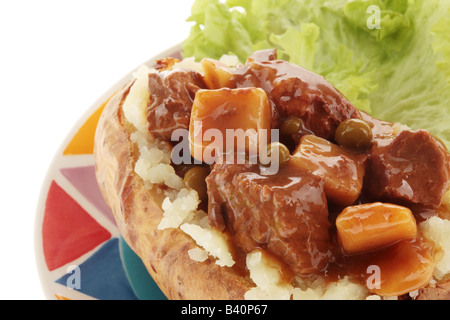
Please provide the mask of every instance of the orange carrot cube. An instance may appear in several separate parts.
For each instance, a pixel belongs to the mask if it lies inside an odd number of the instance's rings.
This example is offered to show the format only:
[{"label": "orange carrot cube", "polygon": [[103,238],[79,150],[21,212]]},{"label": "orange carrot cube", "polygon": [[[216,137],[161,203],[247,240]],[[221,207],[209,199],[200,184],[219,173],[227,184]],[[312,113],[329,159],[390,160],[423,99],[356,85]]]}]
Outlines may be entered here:
[{"label": "orange carrot cube", "polygon": [[337,232],[339,240],[345,252],[349,254],[358,254],[373,251],[388,246],[405,239],[414,239],[417,235],[417,227],[415,219],[410,209],[396,205],[381,203],[373,203],[347,207],[338,217],[336,221]]},{"label": "orange carrot cube", "polygon": [[195,159],[207,163],[214,163],[218,156],[235,152],[240,153],[254,152],[255,156],[259,152],[258,145],[262,142],[265,149],[270,141],[271,117],[271,107],[266,92],[259,88],[245,88],[233,89],[223,88],[216,90],[201,90],[197,92],[192,109],[189,134],[191,156]]},{"label": "orange carrot cube", "polygon": [[317,136],[308,135],[303,137],[297,149],[292,155],[291,162],[294,166],[307,171],[324,179],[325,185],[325,192],[328,199],[339,205],[350,205],[354,203],[360,195],[363,183],[364,171],[364,166],[352,153],[348,152],[339,146]]}]

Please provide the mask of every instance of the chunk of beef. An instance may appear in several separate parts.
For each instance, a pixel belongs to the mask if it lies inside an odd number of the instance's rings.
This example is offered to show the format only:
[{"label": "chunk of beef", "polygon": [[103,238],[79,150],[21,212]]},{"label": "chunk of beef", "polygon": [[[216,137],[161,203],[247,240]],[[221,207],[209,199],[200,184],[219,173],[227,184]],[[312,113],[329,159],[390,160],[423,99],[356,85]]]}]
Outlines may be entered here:
[{"label": "chunk of beef", "polygon": [[321,270],[327,265],[329,257],[329,227],[327,204],[322,180],[312,175],[298,175],[286,168],[281,170],[276,176],[264,176],[260,174],[258,166],[223,164],[216,164],[207,180],[210,203],[209,208],[209,218],[211,225],[229,231],[234,242],[240,249],[247,253],[257,248],[266,249],[277,256],[297,274],[307,274]]},{"label": "chunk of beef", "polygon": [[450,300],[450,280],[449,280],[442,282],[433,287],[427,287],[419,290],[419,293],[415,300]]},{"label": "chunk of beef", "polygon": [[159,138],[169,141],[174,130],[179,129],[189,129],[190,116],[194,98],[197,91],[206,87],[201,74],[194,71],[180,70],[176,70],[170,72],[166,71],[149,74],[150,103],[147,110],[148,127],[151,134]]},{"label": "chunk of beef", "polygon": [[397,200],[433,207],[437,207],[441,205],[445,193],[449,185],[448,154],[444,146],[427,131],[421,130],[417,131],[403,131],[394,138],[388,140],[379,146],[374,147],[369,157],[366,178],[364,183],[369,195],[378,198]]},{"label": "chunk of beef", "polygon": [[305,127],[316,135],[333,142],[336,129],[342,121],[352,118],[361,118],[358,110],[336,89],[322,77],[305,69],[287,62],[278,60],[276,61],[253,61],[242,67],[236,69],[233,80],[236,87],[248,87],[255,86],[260,87],[266,91],[275,108],[273,112],[273,128],[279,127],[281,120],[290,117],[297,117],[303,120]]},{"label": "chunk of beef", "polygon": [[167,58],[158,59],[154,65],[153,64],[153,68],[159,71],[161,71],[170,70],[175,64],[180,62],[180,60],[176,58],[171,57],[167,57]]},{"label": "chunk of beef", "polygon": [[402,125],[377,119],[362,111],[360,113],[362,120],[366,122],[371,127],[373,138],[373,142],[380,146],[390,142],[388,140],[393,138],[403,129]]}]

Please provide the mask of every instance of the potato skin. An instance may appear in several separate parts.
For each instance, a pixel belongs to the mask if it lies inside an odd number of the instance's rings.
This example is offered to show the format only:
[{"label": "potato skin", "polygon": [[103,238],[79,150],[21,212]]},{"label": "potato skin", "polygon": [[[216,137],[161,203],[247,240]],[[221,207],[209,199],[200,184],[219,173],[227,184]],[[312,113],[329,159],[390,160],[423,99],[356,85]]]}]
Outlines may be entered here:
[{"label": "potato skin", "polygon": [[134,173],[134,166],[139,154],[137,149],[130,140],[130,135],[135,129],[126,121],[122,109],[124,101],[130,90],[132,81],[110,99],[103,112],[98,125],[95,137],[94,155],[97,180],[102,193],[114,216],[121,234],[129,245],[142,260],[150,274],[169,300],[242,300],[246,291],[255,286],[251,280],[236,273],[233,268],[221,267],[215,264],[213,260],[209,259],[202,263],[194,261],[188,256],[188,251],[197,246],[193,240],[179,229],[158,230],[158,225],[163,215],[161,204],[163,200],[162,193],[158,194],[156,188],[150,189],[145,186],[143,180]]}]

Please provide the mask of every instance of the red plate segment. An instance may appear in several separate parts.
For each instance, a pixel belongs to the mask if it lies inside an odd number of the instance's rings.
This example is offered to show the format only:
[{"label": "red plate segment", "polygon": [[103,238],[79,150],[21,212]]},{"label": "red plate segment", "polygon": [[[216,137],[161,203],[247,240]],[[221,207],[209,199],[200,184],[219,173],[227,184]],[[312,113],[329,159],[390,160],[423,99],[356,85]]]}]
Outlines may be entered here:
[{"label": "red plate segment", "polygon": [[48,268],[51,271],[63,266],[73,261],[102,243],[111,238],[111,234],[95,220],[71,197],[53,180],[47,196],[42,229],[43,239],[43,248],[45,260]]}]

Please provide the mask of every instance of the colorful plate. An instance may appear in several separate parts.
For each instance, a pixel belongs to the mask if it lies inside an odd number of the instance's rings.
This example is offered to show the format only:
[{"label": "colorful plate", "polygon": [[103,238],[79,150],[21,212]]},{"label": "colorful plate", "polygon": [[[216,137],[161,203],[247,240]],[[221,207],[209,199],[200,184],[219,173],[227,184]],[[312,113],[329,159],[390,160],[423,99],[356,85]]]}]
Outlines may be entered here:
[{"label": "colorful plate", "polygon": [[[102,111],[109,98],[131,79],[133,70],[92,105],[67,136],[52,162],[42,187],[35,225],[35,247],[38,270],[45,295],[48,299],[71,300],[95,299],[100,300],[131,300],[144,299],[157,300],[166,299],[146,270],[142,263],[121,237],[113,217],[100,192],[95,176],[93,152],[95,130]],[[177,45],[144,63],[150,67],[159,59],[167,56],[180,57],[181,46]]]}]

